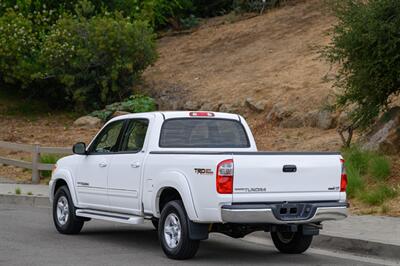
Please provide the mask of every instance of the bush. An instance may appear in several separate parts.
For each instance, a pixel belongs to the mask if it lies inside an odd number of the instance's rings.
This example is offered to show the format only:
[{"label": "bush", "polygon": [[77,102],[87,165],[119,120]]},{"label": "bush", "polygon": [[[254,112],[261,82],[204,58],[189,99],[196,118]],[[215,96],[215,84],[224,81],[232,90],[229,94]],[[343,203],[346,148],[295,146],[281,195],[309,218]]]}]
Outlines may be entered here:
[{"label": "bush", "polygon": [[383,156],[376,156],[372,158],[371,158],[368,170],[369,170],[369,175],[373,178],[378,181],[385,181],[390,176],[391,170],[391,165],[389,160]]},{"label": "bush", "polygon": [[338,97],[338,105],[342,107],[353,106],[354,110],[352,114],[353,123],[364,128],[369,126],[379,114],[390,102],[390,97],[400,92],[400,81],[399,77],[400,69],[400,31],[400,0],[371,0],[367,1],[361,0],[336,0],[332,6],[338,21],[333,30],[331,43],[324,51],[324,55],[333,63],[340,65],[338,76],[335,86],[342,90]]},{"label": "bush", "polygon": [[358,196],[360,192],[364,190],[364,181],[360,173],[360,172],[359,168],[357,168],[350,164],[347,164],[346,170],[348,178],[347,192],[347,196],[350,198],[354,198]]},{"label": "bush", "polygon": [[385,185],[381,184],[377,188],[373,188],[368,191],[365,191],[361,196],[361,200],[366,203],[370,205],[380,205],[384,203],[387,200],[395,197],[397,194],[396,190]]},{"label": "bush", "polygon": [[138,81],[141,74],[148,65],[154,62],[156,56],[153,36],[146,23],[138,21],[132,22],[118,14],[113,15],[97,16],[90,19],[82,18],[77,19],[70,16],[66,16],[57,21],[44,41],[40,56],[40,63],[45,69],[40,75],[40,79],[51,81],[53,85],[47,95],[52,98],[62,96],[67,102],[71,102],[80,109],[88,109],[97,108],[122,99],[130,94],[132,85]]},{"label": "bush", "polygon": [[[63,156],[58,156],[50,154],[45,154],[40,156],[40,162],[44,164],[54,164]],[[42,177],[46,178],[51,177],[51,171],[45,170],[44,171],[40,171]]]},{"label": "bush", "polygon": [[34,26],[32,22],[21,14],[16,12],[13,10],[8,10],[0,19],[0,83],[7,83],[18,87],[27,88],[35,67],[34,61],[38,52],[39,42],[38,37],[34,31]]},{"label": "bush", "polygon": [[133,95],[129,97],[129,98],[122,102],[117,102],[106,106],[106,108],[102,110],[98,110],[91,113],[90,115],[96,117],[100,118],[102,121],[106,121],[111,118],[112,114],[117,111],[123,111],[132,113],[145,112],[150,112],[156,110],[156,104],[153,98],[147,96],[139,95]]},{"label": "bush", "polygon": [[[43,7],[42,11],[27,12],[32,6],[23,1],[12,9],[6,9],[0,18],[0,84],[2,88],[8,87],[26,97],[35,97],[47,102],[51,106],[61,107],[65,108],[71,106],[78,110],[98,109],[108,104],[122,99],[130,95],[132,86],[136,84],[145,68],[156,60],[154,37],[152,30],[146,22],[125,18],[119,13],[96,13],[96,9],[87,0],[79,2],[74,11],[75,15],[63,13],[53,25],[52,19],[54,12]],[[8,5],[13,1],[7,1]],[[40,3],[47,1],[36,1]]]}]

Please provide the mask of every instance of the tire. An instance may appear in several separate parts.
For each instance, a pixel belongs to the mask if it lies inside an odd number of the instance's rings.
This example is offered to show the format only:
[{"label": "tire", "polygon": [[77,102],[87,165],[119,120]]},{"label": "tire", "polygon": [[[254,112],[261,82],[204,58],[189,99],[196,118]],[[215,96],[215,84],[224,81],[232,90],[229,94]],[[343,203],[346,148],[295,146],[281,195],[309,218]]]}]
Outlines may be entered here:
[{"label": "tire", "polygon": [[154,217],[152,219],[151,217],[151,222],[155,229],[158,230],[159,224],[159,219]]},{"label": "tire", "polygon": [[61,186],[57,191],[54,198],[53,205],[53,221],[58,232],[62,234],[78,234],[81,230],[84,224],[84,219],[80,218],[75,215],[75,211],[76,209],[71,198],[69,190],[66,186]]},{"label": "tire", "polygon": [[[199,240],[191,240],[189,237],[188,220],[186,212],[183,205],[182,201],[178,200],[174,200],[167,203],[162,210],[158,230],[160,243],[164,252],[166,256],[172,259],[181,260],[189,259],[194,257],[199,247]],[[169,226],[169,232],[166,232],[166,230]]]},{"label": "tire", "polygon": [[282,253],[291,254],[299,254],[304,252],[310,247],[313,237],[312,235],[303,235],[302,232],[292,232],[294,233],[286,232],[271,232],[271,236],[274,244],[277,249]]}]

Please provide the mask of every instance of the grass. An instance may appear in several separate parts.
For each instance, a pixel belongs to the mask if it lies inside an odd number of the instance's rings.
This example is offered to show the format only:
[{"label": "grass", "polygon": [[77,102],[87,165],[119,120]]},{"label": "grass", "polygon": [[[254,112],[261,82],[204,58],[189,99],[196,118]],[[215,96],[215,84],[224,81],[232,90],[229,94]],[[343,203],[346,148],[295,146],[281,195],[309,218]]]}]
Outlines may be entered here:
[{"label": "grass", "polygon": [[361,200],[366,204],[375,206],[378,205],[382,205],[386,200],[394,198],[397,194],[397,191],[394,189],[385,184],[379,184],[377,188],[366,191],[360,195]]},{"label": "grass", "polygon": [[[360,200],[364,203],[371,206],[376,206],[383,205],[388,200],[398,195],[396,189],[390,187],[387,182],[391,172],[391,163],[387,157],[375,152],[362,150],[358,147],[352,147],[343,151],[343,155],[346,161],[346,168],[348,179],[347,193],[349,198],[355,198]],[[387,211],[385,207],[382,206],[382,212]]]},{"label": "grass", "polygon": [[22,194],[21,193],[21,190],[18,186],[15,190],[15,194],[18,195]]},{"label": "grass", "polygon": [[[48,164],[54,164],[63,156],[59,156],[51,154],[43,154],[45,155],[41,155],[40,160],[41,163]],[[40,171],[41,177],[46,178],[51,177],[51,171]]]},{"label": "grass", "polygon": [[33,195],[33,193],[31,192],[27,192],[27,195]]}]

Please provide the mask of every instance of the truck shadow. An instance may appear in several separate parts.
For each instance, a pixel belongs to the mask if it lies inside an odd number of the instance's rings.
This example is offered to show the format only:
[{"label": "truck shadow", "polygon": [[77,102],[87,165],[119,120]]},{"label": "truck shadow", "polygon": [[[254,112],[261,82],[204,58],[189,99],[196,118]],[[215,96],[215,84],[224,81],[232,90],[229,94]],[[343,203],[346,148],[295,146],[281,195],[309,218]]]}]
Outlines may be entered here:
[{"label": "truck shadow", "polygon": [[[211,234],[209,239],[201,242],[199,250],[196,256],[191,260],[184,262],[189,264],[218,263],[250,264],[259,263],[280,263],[284,262],[291,263],[295,263],[300,259],[302,263],[313,262],[312,256],[306,255],[286,255],[278,253],[272,246],[261,245],[248,242],[223,236],[219,234]],[[151,253],[151,256],[162,258],[166,258],[161,249],[158,239],[158,232],[150,226],[143,225],[135,226],[117,226],[98,227],[94,228],[88,226],[78,237],[106,244],[110,246],[132,249],[132,253],[142,252],[147,253]]]}]

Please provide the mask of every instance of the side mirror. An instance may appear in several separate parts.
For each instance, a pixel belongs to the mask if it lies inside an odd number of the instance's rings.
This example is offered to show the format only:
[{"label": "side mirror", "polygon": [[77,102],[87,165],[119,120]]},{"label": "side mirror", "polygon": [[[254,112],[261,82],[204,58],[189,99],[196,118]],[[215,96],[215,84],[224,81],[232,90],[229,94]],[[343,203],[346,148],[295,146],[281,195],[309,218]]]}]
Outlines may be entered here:
[{"label": "side mirror", "polygon": [[83,142],[80,142],[76,143],[73,147],[73,153],[76,154],[81,155],[85,155],[87,154],[86,149],[86,144]]}]

